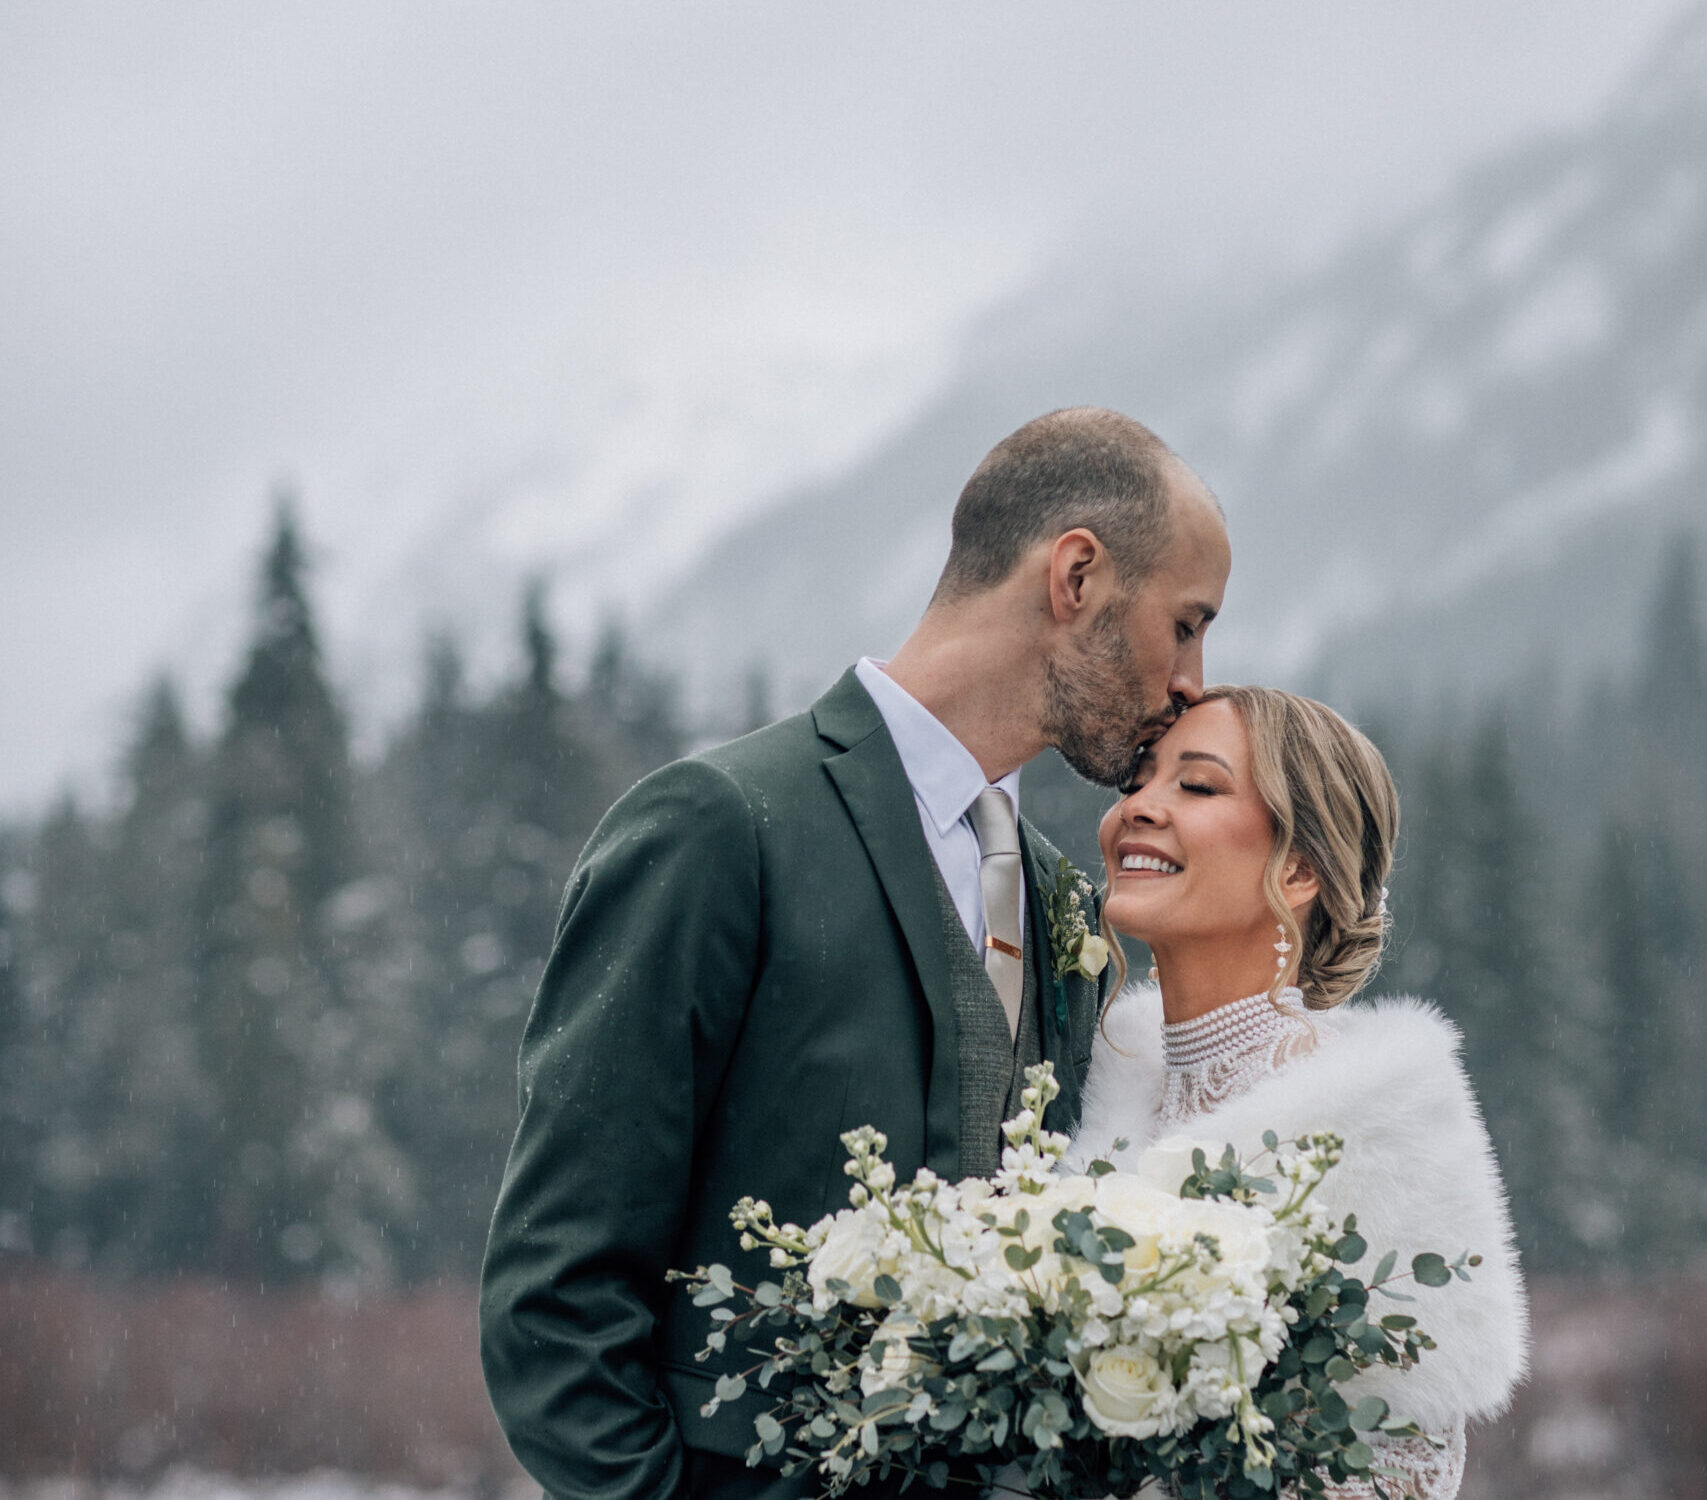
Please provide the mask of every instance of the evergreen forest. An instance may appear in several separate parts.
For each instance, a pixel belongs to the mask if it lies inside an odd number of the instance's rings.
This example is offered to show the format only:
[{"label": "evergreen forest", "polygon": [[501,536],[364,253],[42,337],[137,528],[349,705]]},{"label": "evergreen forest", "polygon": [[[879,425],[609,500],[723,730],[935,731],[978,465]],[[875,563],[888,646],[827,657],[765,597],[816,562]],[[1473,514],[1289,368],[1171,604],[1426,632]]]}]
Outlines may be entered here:
[{"label": "evergreen forest", "polygon": [[[613,625],[569,668],[536,585],[518,601],[518,671],[493,692],[470,691],[454,640],[428,642],[416,708],[374,761],[357,760],[316,629],[302,536],[284,509],[262,559],[251,635],[212,738],[192,734],[170,682],[149,689],[122,757],[122,797],[96,810],[65,797],[34,824],[0,830],[0,1252],[129,1278],[202,1272],[249,1284],[351,1280],[402,1283],[474,1273],[515,1116],[515,1049],[572,861],[606,807],[636,779],[694,744],[667,676],[639,660]],[[1642,602],[1643,654],[1628,677],[1571,695],[1537,672],[1503,699],[1366,727],[1388,755],[1402,793],[1404,829],[1391,897],[1395,940],[1374,989],[1431,996],[1456,1021],[1513,1197],[1523,1254],[1532,1271],[1650,1272],[1685,1263],[1707,1243],[1707,1032],[1696,1015],[1707,910],[1707,679],[1695,554],[1681,541]],[[1106,798],[1047,756],[1026,771],[1026,811],[1087,869]],[[763,680],[755,677],[747,719],[765,720]]]}]

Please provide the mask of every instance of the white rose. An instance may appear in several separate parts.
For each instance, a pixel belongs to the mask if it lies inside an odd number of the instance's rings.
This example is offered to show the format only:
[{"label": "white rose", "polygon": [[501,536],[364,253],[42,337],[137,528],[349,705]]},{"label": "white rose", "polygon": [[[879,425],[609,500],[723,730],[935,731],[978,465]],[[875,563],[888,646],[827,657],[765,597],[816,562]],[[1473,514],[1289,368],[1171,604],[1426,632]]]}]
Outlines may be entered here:
[{"label": "white rose", "polygon": [[1095,1191],[1095,1209],[1098,1217],[1105,1225],[1122,1230],[1134,1239],[1135,1244],[1123,1253],[1128,1274],[1142,1276],[1156,1267],[1160,1237],[1172,1222],[1179,1201],[1149,1182],[1131,1173],[1114,1172],[1097,1179]]},{"label": "white rose", "polygon": [[1226,1143],[1176,1134],[1158,1140],[1145,1149],[1131,1169],[1137,1175],[1177,1199],[1182,1184],[1194,1173],[1193,1152],[1201,1149],[1211,1167],[1218,1162],[1225,1151]]},{"label": "white rose", "polygon": [[1264,1285],[1276,1249],[1271,1239],[1272,1219],[1264,1209],[1223,1200],[1187,1200],[1174,1202],[1175,1223],[1183,1241],[1199,1233],[1213,1236],[1219,1249],[1219,1260],[1211,1276],[1217,1281],[1235,1281],[1255,1286]]},{"label": "white rose", "polygon": [[1095,935],[1087,935],[1081,942],[1077,956],[1078,967],[1088,976],[1094,978],[1099,976],[1109,961],[1110,951],[1108,942],[1102,937]]},{"label": "white rose", "polygon": [[810,1257],[807,1278],[814,1291],[814,1305],[822,1311],[839,1299],[827,1286],[832,1279],[846,1282],[852,1289],[845,1300],[856,1306],[873,1308],[881,1305],[873,1288],[879,1274],[893,1274],[895,1265],[883,1257],[888,1225],[867,1209],[841,1211],[833,1217],[821,1243]]},{"label": "white rose", "polygon": [[861,1393],[868,1397],[885,1391],[904,1387],[907,1376],[916,1371],[934,1375],[937,1367],[928,1363],[910,1345],[907,1339],[920,1333],[920,1325],[908,1314],[897,1309],[888,1315],[873,1337],[873,1347],[880,1341],[884,1346],[881,1360],[871,1364],[869,1348],[860,1377]]},{"label": "white rose", "polygon": [[1180,1412],[1180,1400],[1167,1371],[1150,1351],[1139,1345],[1125,1344],[1090,1351],[1074,1363],[1075,1372],[1079,1380],[1085,1412],[1094,1425],[1111,1435],[1144,1439],[1175,1430]]},{"label": "white rose", "polygon": [[1083,1268],[1076,1259],[1069,1267],[1052,1247],[1059,1234],[1052,1223],[1061,1210],[1078,1211],[1092,1206],[1095,1185],[1085,1177],[1067,1177],[1050,1182],[1042,1192],[1005,1194],[987,1199],[979,1209],[996,1217],[998,1228],[1012,1228],[1021,1210],[1027,1214],[1027,1228],[1019,1234],[996,1236],[996,1253],[1006,1267],[1006,1248],[1013,1245],[1042,1252],[1039,1261],[1027,1272],[1017,1274],[1026,1285],[1043,1291],[1046,1302],[1050,1291],[1060,1287],[1069,1275],[1078,1275]]}]

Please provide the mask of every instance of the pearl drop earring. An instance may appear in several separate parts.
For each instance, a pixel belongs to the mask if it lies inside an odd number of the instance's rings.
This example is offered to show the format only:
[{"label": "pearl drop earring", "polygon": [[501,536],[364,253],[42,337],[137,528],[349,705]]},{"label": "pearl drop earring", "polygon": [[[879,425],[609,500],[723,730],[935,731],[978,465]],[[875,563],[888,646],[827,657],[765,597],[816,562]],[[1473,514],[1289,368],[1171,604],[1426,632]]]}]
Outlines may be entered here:
[{"label": "pearl drop earring", "polygon": [[1287,956],[1292,950],[1292,945],[1286,940],[1286,930],[1283,924],[1277,924],[1277,929],[1281,938],[1273,945],[1277,954],[1277,971],[1283,971],[1287,968],[1288,960]]}]

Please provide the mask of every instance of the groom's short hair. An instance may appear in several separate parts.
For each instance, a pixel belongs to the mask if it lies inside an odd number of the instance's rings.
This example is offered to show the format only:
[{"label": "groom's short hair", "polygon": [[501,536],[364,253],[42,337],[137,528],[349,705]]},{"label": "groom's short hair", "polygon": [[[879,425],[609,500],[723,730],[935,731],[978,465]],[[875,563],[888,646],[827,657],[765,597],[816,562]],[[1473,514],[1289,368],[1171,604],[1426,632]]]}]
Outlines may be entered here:
[{"label": "groom's short hair", "polygon": [[1057,410],[1027,423],[996,445],[981,462],[960,494],[953,514],[951,550],[934,595],[939,601],[979,592],[1004,581],[1030,546],[1081,526],[1092,531],[1107,548],[1126,591],[1133,590],[1158,565],[1171,537],[1170,472],[1177,461],[1168,446],[1144,425],[1110,409],[1083,407]]}]

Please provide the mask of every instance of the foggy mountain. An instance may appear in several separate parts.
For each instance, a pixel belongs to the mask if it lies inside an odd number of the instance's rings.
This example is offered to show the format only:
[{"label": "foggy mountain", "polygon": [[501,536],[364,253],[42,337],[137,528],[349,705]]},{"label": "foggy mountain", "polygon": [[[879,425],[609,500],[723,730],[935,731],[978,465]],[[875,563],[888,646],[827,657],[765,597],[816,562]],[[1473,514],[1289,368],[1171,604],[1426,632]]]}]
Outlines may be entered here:
[{"label": "foggy mountain", "polygon": [[1234,540],[1235,565],[1225,613],[1208,640],[1211,676],[1300,686],[1367,713],[1487,695],[1543,669],[1573,698],[1628,667],[1661,553],[1681,530],[1707,526],[1707,7],[1686,16],[1591,129],[1544,140],[1479,166],[1403,221],[1386,226],[1286,284],[1235,288],[1218,306],[1158,307],[1112,257],[1088,258],[1033,286],[969,339],[957,374],[905,430],[836,480],[789,495],[715,544],[643,635],[645,647],[683,672],[697,718],[738,717],[742,677],[762,664],[781,708],[804,703],[860,653],[892,650],[923,606],[946,548],[949,511],[960,486],[988,445],[1027,418],[1056,406],[1093,402],[1127,411],[1154,426],[1222,496]]}]

